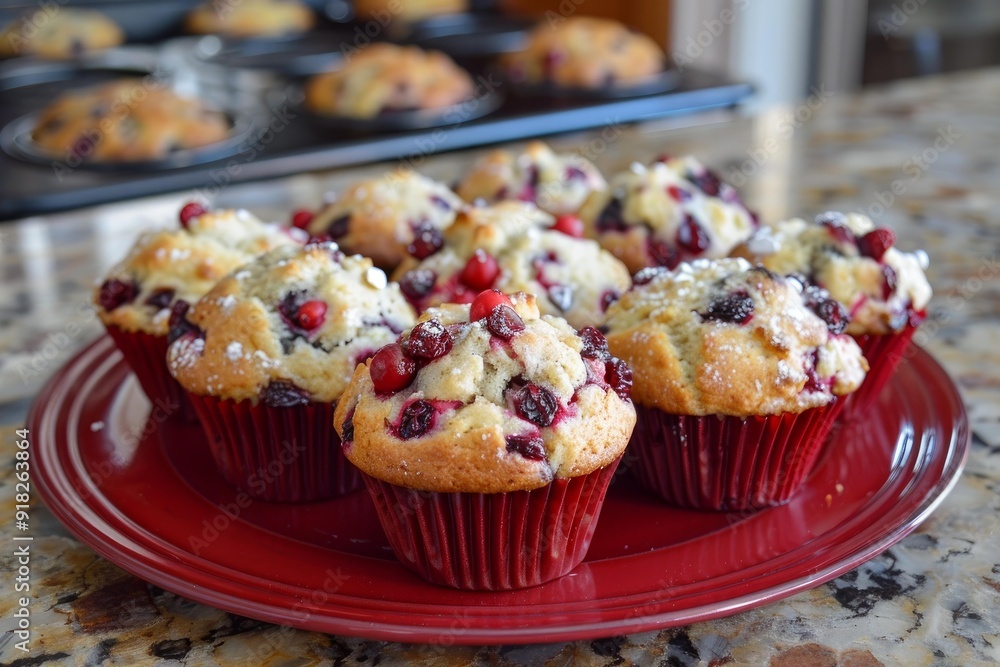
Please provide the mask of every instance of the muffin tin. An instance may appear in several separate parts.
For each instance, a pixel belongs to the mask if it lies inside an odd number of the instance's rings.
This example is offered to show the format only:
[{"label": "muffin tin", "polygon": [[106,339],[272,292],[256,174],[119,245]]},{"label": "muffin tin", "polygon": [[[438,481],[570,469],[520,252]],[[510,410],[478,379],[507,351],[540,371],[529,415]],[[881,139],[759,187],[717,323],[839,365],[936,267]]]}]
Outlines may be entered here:
[{"label": "muffin tin", "polygon": [[[218,48],[192,54],[192,37],[144,47],[128,46],[89,56],[77,62],[43,62],[22,58],[0,64],[0,124],[5,152],[0,157],[0,220],[179,190],[285,176],[294,173],[423,156],[431,153],[600,127],[713,108],[734,106],[753,92],[749,85],[695,70],[670,71],[648,88],[612,91],[522,90],[492,73],[484,64],[495,54],[515,47],[527,24],[524,20],[482,15],[457,15],[415,23],[402,39],[447,51],[476,77],[480,103],[438,113],[399,112],[367,122],[335,119],[314,115],[301,108],[298,95],[305,77],[324,67],[336,67],[345,44],[356,49],[364,27],[329,23],[297,40],[235,40],[215,38]],[[186,92],[198,92],[210,105],[231,110],[238,140],[153,163],[89,165],[79,169],[57,171],[24,141],[29,116],[64,90],[102,82],[117,76],[153,74]]]}]

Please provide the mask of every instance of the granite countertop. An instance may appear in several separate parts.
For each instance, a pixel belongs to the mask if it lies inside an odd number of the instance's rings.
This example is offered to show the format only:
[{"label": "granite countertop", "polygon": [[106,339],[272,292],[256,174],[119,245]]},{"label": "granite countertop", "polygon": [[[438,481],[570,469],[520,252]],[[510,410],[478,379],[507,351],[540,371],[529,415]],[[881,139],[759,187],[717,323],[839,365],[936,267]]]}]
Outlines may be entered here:
[{"label": "granite countertop", "polygon": [[[69,535],[34,498],[32,514],[34,540],[31,576],[31,653],[16,649],[14,523],[14,430],[22,425],[28,405],[46,378],[101,330],[87,306],[91,282],[125,251],[140,228],[170,223],[187,193],[0,225],[0,504],[6,545],[0,552],[5,587],[0,599],[0,663],[15,665],[125,664],[244,665],[392,665],[396,664],[477,665],[745,665],[995,664],[1000,661],[1000,282],[1000,127],[995,106],[1000,94],[1000,69],[896,84],[859,95],[833,95],[820,91],[799,107],[775,109],[751,118],[719,114],[621,128],[611,120],[604,131],[558,139],[557,146],[583,150],[608,172],[662,153],[695,153],[740,187],[765,219],[836,209],[865,212],[898,231],[900,247],[927,249],[935,297],[917,341],[942,362],[962,390],[974,433],[967,469],[949,497],[915,533],[869,562],[827,584],[755,610],[682,628],[584,641],[526,646],[458,647],[407,645],[319,634],[267,624],[194,603],[133,578]],[[316,204],[323,193],[371,170],[305,176],[223,190],[218,202],[273,216],[293,205]],[[412,158],[428,174],[451,181],[469,161],[469,153]]]}]

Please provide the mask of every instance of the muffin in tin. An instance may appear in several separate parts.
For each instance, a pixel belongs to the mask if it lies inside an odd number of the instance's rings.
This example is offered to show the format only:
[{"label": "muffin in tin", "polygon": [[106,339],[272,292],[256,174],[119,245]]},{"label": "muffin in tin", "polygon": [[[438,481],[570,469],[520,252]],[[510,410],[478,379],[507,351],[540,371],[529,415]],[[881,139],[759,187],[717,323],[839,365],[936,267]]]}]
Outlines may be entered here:
[{"label": "muffin in tin", "polygon": [[242,38],[263,37],[278,37],[298,34],[309,30],[315,25],[315,17],[311,8],[304,2],[297,0],[207,0],[188,14],[185,20],[185,26],[188,32],[199,34],[221,34],[226,36]]},{"label": "muffin in tin", "polygon": [[585,555],[607,487],[632,430],[635,412],[628,397],[630,372],[626,365],[608,355],[603,336],[594,328],[577,332],[560,318],[541,316],[532,296],[488,290],[468,305],[448,305],[426,312],[418,324],[357,369],[337,408],[336,421],[346,457],[361,469],[394,552],[403,564],[433,582],[458,588],[496,590],[530,586],[561,576],[577,565]]},{"label": "muffin in tin", "polygon": [[112,48],[125,42],[125,35],[117,23],[99,11],[59,6],[55,9],[47,8],[8,22],[0,32],[0,57],[26,56],[30,55],[54,59],[72,58],[88,52]]},{"label": "muffin in tin", "polygon": [[427,51],[411,46],[398,46],[386,43],[373,43],[352,55],[340,69],[315,76],[308,80],[305,89],[305,106],[312,112],[328,116],[358,119],[373,119],[385,113],[400,111],[433,110],[444,111],[473,97],[476,88],[469,74],[443,53],[436,51]]},{"label": "muffin in tin", "polygon": [[519,154],[499,148],[478,160],[466,174],[455,190],[465,200],[471,202],[481,199],[489,204],[505,200],[517,200],[530,202],[552,215],[576,215],[591,194],[604,190],[608,185],[599,170],[587,158],[571,153],[556,154],[543,142],[533,141]]},{"label": "muffin in tin", "polygon": [[197,301],[228,273],[263,253],[282,246],[298,246],[305,240],[306,233],[262,222],[245,210],[206,211],[200,205],[192,203],[181,209],[181,229],[148,232],[141,235],[126,257],[114,266],[93,293],[98,316],[133,370],[147,396],[169,414],[193,417],[186,397],[168,372],[165,363],[171,313]]},{"label": "muffin in tin", "polygon": [[593,17],[578,16],[560,19],[556,22],[544,21],[531,31],[522,50],[504,55],[500,62],[512,82],[536,85],[549,84],[561,87],[598,90],[609,87],[626,87],[642,84],[663,71],[666,59],[664,52],[650,37],[631,30],[617,21]]},{"label": "muffin in tin", "polygon": [[396,20],[409,23],[443,15],[459,13],[468,10],[469,0],[407,0],[403,3],[396,0],[354,0],[353,4],[356,14],[360,18],[368,20],[376,20],[383,23]]},{"label": "muffin in tin", "polygon": [[608,306],[632,284],[626,267],[591,239],[574,236],[579,230],[562,226],[550,216],[527,202],[506,201],[491,207],[472,207],[460,213],[454,224],[442,233],[442,245],[418,249],[420,253],[405,260],[392,275],[418,311],[447,302],[468,303],[482,290],[495,287],[506,292],[524,291],[536,296],[538,306],[543,313],[563,317],[574,326],[600,325]]},{"label": "muffin in tin", "polygon": [[609,349],[633,367],[637,425],[630,449],[639,459],[632,468],[643,486],[674,505],[709,510],[751,509],[786,502],[810,473],[844,397],[862,385],[868,366],[855,340],[842,333],[841,321],[825,316],[837,302],[817,293],[812,301],[805,299],[803,284],[738,259],[703,260],[680,264],[674,271],[650,268],[637,275],[637,284],[609,309],[606,324]]},{"label": "muffin in tin", "polygon": [[311,501],[348,493],[360,484],[355,470],[343,461],[333,427],[333,410],[356,366],[414,322],[414,313],[394,284],[367,258],[343,255],[335,243],[311,243],[302,248],[279,248],[232,272],[172,323],[167,359],[170,371],[189,395],[208,438],[215,462],[228,481],[252,496],[275,501]]},{"label": "muffin in tin", "polygon": [[727,256],[735,246],[749,237],[758,225],[755,217],[742,202],[736,190],[721,180],[695,158],[663,156],[647,166],[637,163],[612,178],[609,188],[593,195],[580,212],[590,236],[597,238],[601,245],[623,261],[633,273],[647,266],[676,267],[680,262],[698,258],[719,258]]},{"label": "muffin in tin", "polygon": [[89,88],[68,92],[58,97],[40,113],[31,134],[34,144],[42,151],[67,158],[73,156],[82,161],[99,162],[138,162],[165,159],[178,150],[201,148],[229,139],[231,123],[225,113],[208,107],[198,100],[181,96],[169,88],[149,84],[143,79],[124,79]]},{"label": "muffin in tin", "polygon": [[445,185],[410,170],[398,169],[376,178],[356,183],[337,196],[314,216],[307,229],[315,236],[327,235],[348,252],[355,252],[371,258],[379,266],[391,272],[407,255],[408,248],[440,238],[441,231],[451,225],[463,204],[462,200]]},{"label": "muffin in tin", "polygon": [[851,405],[862,408],[875,399],[896,368],[916,330],[925,318],[932,291],[924,273],[929,261],[925,252],[905,253],[895,248],[895,234],[888,228],[876,226],[864,215],[829,212],[817,216],[811,223],[801,219],[787,220],[762,227],[747,241],[734,249],[733,254],[760,264],[777,273],[797,275],[803,280],[828,292],[851,317],[843,326],[860,344],[872,368],[865,385],[852,400]]}]

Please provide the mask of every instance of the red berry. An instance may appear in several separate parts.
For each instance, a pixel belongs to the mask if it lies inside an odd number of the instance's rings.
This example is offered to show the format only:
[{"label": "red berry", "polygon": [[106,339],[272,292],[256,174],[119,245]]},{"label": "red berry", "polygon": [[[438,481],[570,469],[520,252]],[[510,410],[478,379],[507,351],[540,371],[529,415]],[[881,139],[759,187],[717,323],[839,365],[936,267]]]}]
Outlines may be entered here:
[{"label": "red berry", "polygon": [[882,268],[883,277],[882,296],[883,300],[887,301],[896,290],[898,283],[897,275],[894,269],[888,265],[884,265]]},{"label": "red berry", "polygon": [[588,326],[579,330],[578,334],[582,341],[581,357],[606,361],[610,360],[611,358],[606,338],[602,332],[593,326]]},{"label": "red berry", "polygon": [[132,303],[138,295],[139,291],[138,285],[134,282],[130,280],[109,279],[102,284],[98,296],[98,300],[100,307],[108,313],[125,304]]},{"label": "red berry", "polygon": [[703,228],[689,215],[685,215],[685,219],[678,231],[677,236],[677,245],[686,250],[693,255],[699,255],[708,250],[711,244],[711,240]]},{"label": "red berry", "polygon": [[626,362],[617,358],[611,358],[605,365],[605,374],[606,380],[611,387],[622,400],[629,399],[631,390],[633,383],[633,372]]},{"label": "red berry", "polygon": [[826,228],[832,237],[838,242],[847,245],[853,244],[857,242],[856,236],[846,223],[846,216],[838,212],[828,212],[818,215],[815,219],[816,223]]},{"label": "red berry", "polygon": [[527,459],[540,461],[546,459],[546,454],[542,438],[536,435],[520,434],[513,434],[506,437],[506,450],[512,453],[516,453]]},{"label": "red berry", "polygon": [[671,269],[675,267],[680,263],[681,259],[679,254],[675,248],[663,240],[656,238],[650,238],[648,241],[648,252],[651,262],[658,267],[664,267]]},{"label": "red berry", "polygon": [[320,327],[323,323],[327,309],[327,305],[324,301],[318,300],[312,300],[304,303],[300,306],[296,314],[295,319],[296,323],[303,329],[307,331],[311,331]]},{"label": "red berry", "polygon": [[512,340],[513,336],[525,329],[525,325],[522,318],[517,314],[511,306],[502,304],[494,307],[486,320],[486,327],[492,334],[506,341]]},{"label": "red berry", "polygon": [[441,231],[429,223],[425,222],[419,222],[413,226],[414,239],[407,247],[408,253],[416,259],[421,260],[426,258],[440,250],[444,243]]},{"label": "red berry", "polygon": [[414,326],[405,344],[407,353],[412,357],[429,360],[436,359],[446,354],[452,349],[453,341],[450,333],[437,319],[432,319]]},{"label": "red berry", "polygon": [[562,215],[557,217],[555,223],[551,229],[555,231],[559,231],[568,236],[576,238],[582,238],[584,231],[584,226],[581,219],[574,215]]},{"label": "red berry", "polygon": [[404,274],[399,283],[401,291],[410,301],[418,301],[430,293],[435,284],[437,277],[433,271],[428,269],[415,269]]},{"label": "red berry", "polygon": [[192,220],[202,215],[208,211],[202,204],[195,202],[189,202],[181,208],[179,215],[180,224],[184,227],[187,228],[191,220]]},{"label": "red berry", "polygon": [[887,228],[878,228],[867,233],[858,239],[858,247],[861,254],[880,262],[886,251],[894,245],[896,238],[894,232]]},{"label": "red berry", "polygon": [[511,396],[511,403],[518,416],[540,427],[546,427],[552,424],[559,406],[558,399],[547,389],[531,383],[514,390]]},{"label": "red berry", "polygon": [[470,308],[470,321],[474,322],[485,318],[489,316],[495,307],[502,305],[511,306],[512,304],[509,298],[499,290],[495,289],[482,291],[473,301]]},{"label": "red berry", "polygon": [[261,394],[261,401],[270,407],[279,408],[295,407],[308,404],[311,400],[308,392],[289,381],[280,380],[276,380],[269,383],[264,389]]},{"label": "red berry", "polygon": [[667,189],[668,194],[676,201],[681,202],[689,201],[692,197],[691,193],[685,189],[673,185],[669,185]]},{"label": "red berry", "polygon": [[398,391],[410,385],[414,378],[417,369],[415,361],[405,355],[401,346],[396,342],[383,347],[372,357],[369,367],[374,389],[380,393],[390,393]]},{"label": "red berry", "polygon": [[292,226],[301,229],[306,229],[312,221],[314,217],[314,213],[306,209],[299,209],[293,213],[291,220]]},{"label": "red berry", "polygon": [[474,289],[483,290],[492,286],[499,275],[500,271],[496,259],[481,249],[477,249],[467,262],[459,276],[461,282]]},{"label": "red berry", "polygon": [[436,411],[433,405],[429,401],[418,399],[405,407],[401,412],[399,424],[397,428],[398,438],[409,439],[422,436],[433,427]]},{"label": "red berry", "polygon": [[751,296],[744,290],[739,290],[733,293],[719,296],[711,301],[706,312],[702,314],[703,319],[743,325],[747,324],[754,317],[754,302]]}]

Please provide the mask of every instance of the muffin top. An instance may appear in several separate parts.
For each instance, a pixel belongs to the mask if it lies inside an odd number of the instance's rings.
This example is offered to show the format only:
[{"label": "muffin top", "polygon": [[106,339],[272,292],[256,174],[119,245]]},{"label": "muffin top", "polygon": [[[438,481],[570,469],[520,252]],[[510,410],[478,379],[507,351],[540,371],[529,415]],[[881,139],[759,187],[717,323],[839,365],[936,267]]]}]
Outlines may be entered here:
[{"label": "muffin top", "polygon": [[884,335],[898,332],[908,325],[918,325],[933,292],[923,272],[929,262],[925,252],[903,253],[894,247],[895,235],[889,228],[876,228],[873,222],[864,215],[829,212],[817,216],[813,223],[794,219],[762,227],[745,243],[734,249],[733,253],[781,274],[798,274],[825,289],[851,313],[851,321],[846,330],[851,335]]},{"label": "muffin top", "polygon": [[126,257],[112,268],[95,292],[93,298],[99,317],[105,325],[114,326],[129,332],[143,332],[155,335],[167,335],[171,308],[178,302],[194,303],[230,272],[261,254],[277,247],[302,244],[308,235],[301,231],[263,222],[244,210],[221,210],[206,212],[198,204],[188,204],[181,212],[181,229],[148,232],[141,235]]},{"label": "muffin top", "polygon": [[200,34],[211,34],[216,33],[234,37],[264,37],[296,34],[309,30],[315,24],[315,17],[308,5],[298,0],[206,0],[188,15],[185,22],[186,27],[189,32]]},{"label": "muffin top", "polygon": [[592,192],[603,190],[607,185],[599,170],[587,159],[572,153],[555,154],[544,142],[535,141],[528,144],[522,153],[516,155],[511,151],[499,149],[491,152],[476,162],[457,187],[458,194],[467,202],[482,199],[490,203],[510,199],[530,202],[553,215],[576,214]]},{"label": "muffin top", "polygon": [[631,285],[629,271],[593,240],[570,235],[581,230],[554,225],[552,218],[532,205],[508,200],[491,207],[472,207],[459,214],[454,224],[443,232],[444,246],[421,261],[411,257],[402,263],[394,274],[405,294],[418,310],[448,302],[467,303],[482,290],[495,287],[509,293],[523,291],[535,295],[539,309],[545,314],[562,316],[575,327],[601,324],[607,306]]},{"label": "muffin top", "polygon": [[560,318],[540,315],[533,296],[518,293],[509,298],[494,289],[479,294],[470,306],[452,304],[430,310],[420,318],[420,323],[357,369],[336,411],[335,426],[342,438],[345,456],[367,474],[394,484],[425,491],[495,493],[538,488],[556,479],[580,476],[610,464],[624,451],[635,422],[635,412],[628,395],[632,375],[625,363],[611,357],[602,334],[592,327],[577,332]]},{"label": "muffin top", "polygon": [[377,178],[355,183],[320,211],[309,225],[310,232],[316,236],[327,235],[348,252],[355,252],[371,258],[379,266],[387,270],[395,268],[407,254],[409,248],[419,256],[421,247],[441,247],[441,230],[451,225],[463,203],[447,186],[410,170],[399,169]]},{"label": "muffin top", "polygon": [[229,120],[223,112],[210,109],[197,100],[179,96],[172,89],[148,85],[141,79],[124,79],[62,94],[41,111],[31,136],[33,141],[42,149],[66,159],[71,155],[83,161],[139,161],[165,158],[177,150],[196,148],[228,139],[230,132]]},{"label": "muffin top", "polygon": [[333,242],[275,249],[224,278],[188,311],[173,313],[167,362],[173,376],[191,393],[235,400],[261,401],[273,407],[287,407],[314,402],[336,402],[347,385],[356,366],[414,322],[414,313],[394,284],[389,284],[383,271],[361,256],[345,256]]},{"label": "muffin top", "polygon": [[81,55],[86,52],[110,48],[123,44],[126,36],[115,22],[99,11],[61,6],[56,11],[46,8],[11,21],[0,30],[0,57],[7,57],[33,55],[45,58],[69,58]]},{"label": "muffin top", "polygon": [[426,51],[416,47],[402,47],[384,43],[374,43],[354,54],[341,69],[312,77],[306,84],[306,105],[314,112],[330,115],[366,119],[373,118],[384,112],[425,109],[442,109],[465,101],[473,96],[474,86],[470,75],[458,66],[446,54],[436,51]]},{"label": "muffin top", "polygon": [[647,167],[638,163],[613,178],[608,190],[594,194],[580,212],[591,236],[595,236],[603,246],[622,260],[633,273],[646,266],[664,266],[671,268],[684,261],[701,257],[718,258],[727,256],[733,247],[750,236],[757,225],[755,217],[742,203],[737,192],[693,157],[661,157]]},{"label": "muffin top", "polygon": [[625,86],[639,84],[664,70],[665,55],[658,45],[646,35],[632,31],[622,24],[608,19],[580,16],[560,19],[556,24],[546,21],[535,27],[529,35],[524,50],[504,55],[502,62],[512,81],[536,84],[549,82],[560,86],[598,89],[611,86]]},{"label": "muffin top", "polygon": [[799,412],[831,403],[837,397],[858,389],[869,367],[855,341],[842,332],[848,316],[840,305],[815,288],[807,295],[802,282],[777,275],[739,258],[685,262],[672,271],[650,268],[636,276],[637,285],[609,308],[607,320],[609,349],[635,368],[634,398],[638,404],[674,414],[749,416]]}]

